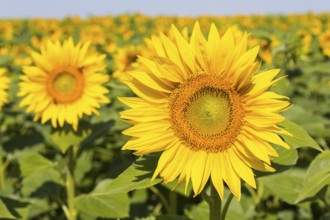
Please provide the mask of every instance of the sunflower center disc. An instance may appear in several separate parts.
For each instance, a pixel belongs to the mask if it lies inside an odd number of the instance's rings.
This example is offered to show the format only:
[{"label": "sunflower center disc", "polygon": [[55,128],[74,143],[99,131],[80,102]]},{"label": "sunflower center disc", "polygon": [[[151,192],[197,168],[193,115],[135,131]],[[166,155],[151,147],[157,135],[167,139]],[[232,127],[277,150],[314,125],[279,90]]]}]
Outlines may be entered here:
[{"label": "sunflower center disc", "polygon": [[205,135],[214,135],[223,132],[227,127],[229,123],[230,117],[230,105],[228,95],[222,91],[211,88],[205,88],[197,92],[192,96],[188,103],[186,114],[186,118],[193,128],[199,132]]},{"label": "sunflower center disc", "polygon": [[78,99],[81,95],[83,91],[83,86],[84,80],[82,75],[77,69],[68,67],[69,68],[63,68],[57,69],[50,73],[49,78],[47,84],[47,89],[49,94],[54,98],[57,103],[69,103],[74,101]]},{"label": "sunflower center disc", "polygon": [[75,89],[76,83],[76,79],[72,74],[65,72],[58,74],[55,78],[53,83],[54,87],[54,88],[58,93],[69,94]]},{"label": "sunflower center disc", "polygon": [[184,145],[194,151],[205,151],[211,153],[215,153],[223,151],[231,146],[240,132],[243,123],[244,113],[245,115],[243,104],[239,95],[229,82],[219,76],[208,74],[200,75],[188,80],[182,84],[171,94],[169,107],[170,111],[170,120],[172,124],[172,128],[177,136]]}]

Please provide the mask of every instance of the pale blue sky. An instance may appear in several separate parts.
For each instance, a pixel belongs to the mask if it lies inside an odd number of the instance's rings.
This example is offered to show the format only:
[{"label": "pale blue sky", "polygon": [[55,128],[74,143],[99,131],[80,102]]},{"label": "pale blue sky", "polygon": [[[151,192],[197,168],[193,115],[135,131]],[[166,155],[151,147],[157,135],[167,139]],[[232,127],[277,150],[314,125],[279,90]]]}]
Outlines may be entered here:
[{"label": "pale blue sky", "polygon": [[66,16],[71,16],[78,15],[82,17],[97,15],[101,16],[110,14],[115,15],[123,13],[133,13],[140,12],[144,14],[152,16],[159,15],[186,15],[190,16],[211,15],[256,14],[263,14],[268,13],[277,14],[314,12],[318,13],[323,12],[330,12],[330,0],[0,0],[1,4],[0,11],[0,18],[21,18],[42,17],[46,18],[53,17],[62,18]]}]

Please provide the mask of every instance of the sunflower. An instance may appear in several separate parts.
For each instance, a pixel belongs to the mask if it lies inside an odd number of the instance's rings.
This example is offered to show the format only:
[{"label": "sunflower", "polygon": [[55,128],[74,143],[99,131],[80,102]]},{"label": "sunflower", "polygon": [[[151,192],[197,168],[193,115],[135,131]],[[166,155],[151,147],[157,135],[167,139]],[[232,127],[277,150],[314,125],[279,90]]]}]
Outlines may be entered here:
[{"label": "sunflower", "polygon": [[324,55],[330,57],[330,30],[326,31],[319,36],[319,43],[321,48]]},{"label": "sunflower", "polygon": [[274,48],[275,48],[282,44],[281,43],[276,37],[275,35],[272,35],[268,38],[260,38],[262,39],[257,38],[253,38],[249,39],[248,45],[254,46],[256,45],[260,45],[260,50],[258,55],[260,59],[266,63],[267,64],[271,64],[273,61],[273,54],[272,52]]},{"label": "sunflower", "polygon": [[23,81],[19,83],[20,90],[17,96],[25,96],[20,103],[20,107],[28,106],[27,112],[35,112],[34,120],[39,120],[41,117],[41,123],[45,123],[50,120],[53,127],[63,127],[65,122],[71,125],[75,131],[78,125],[78,121],[84,114],[89,115],[93,113],[98,113],[97,109],[100,108],[100,103],[108,103],[109,99],[104,95],[110,91],[101,85],[109,80],[109,76],[100,73],[105,67],[104,61],[105,55],[92,54],[88,53],[89,43],[79,43],[75,46],[71,37],[62,44],[58,41],[54,43],[48,41],[45,47],[41,47],[41,53],[33,52],[31,53],[35,66],[25,66],[23,70],[25,74],[19,78]]},{"label": "sunflower", "polygon": [[304,30],[299,30],[298,33],[297,33],[300,45],[300,47],[298,48],[300,55],[306,58],[307,58],[306,54],[307,55],[311,48],[312,37],[310,33]]},{"label": "sunflower", "polygon": [[132,71],[124,81],[133,90],[138,97],[120,97],[121,101],[131,108],[120,113],[121,117],[134,126],[122,132],[126,135],[134,137],[122,147],[126,150],[134,150],[136,155],[141,155],[162,151],[153,178],[159,175],[163,178],[165,183],[177,180],[178,185],[186,181],[186,188],[191,181],[195,195],[199,194],[205,186],[206,182],[210,179],[222,200],[224,195],[224,181],[235,196],[240,200],[241,192],[241,179],[252,187],[256,187],[253,170],[268,171],[275,171],[270,165],[272,157],[278,156],[277,152],[272,148],[271,143],[279,145],[285,148],[290,148],[277,134],[289,134],[276,124],[285,119],[278,113],[289,107],[288,98],[266,90],[281,78],[275,79],[279,72],[278,68],[255,74],[260,64],[255,61],[259,48],[247,49],[247,33],[243,34],[240,40],[234,40],[234,33],[230,28],[220,37],[216,26],[212,24],[207,40],[202,34],[198,23],[196,23],[190,41],[186,40],[173,25],[171,29],[175,38],[174,42],[163,34],[153,40],[158,56],[151,59],[140,57],[139,62],[144,65],[143,71]]},{"label": "sunflower", "polygon": [[9,78],[5,76],[5,74],[7,70],[4,68],[0,68],[0,111],[4,104],[8,102],[8,95],[6,91],[8,89],[10,80],[9,79]]},{"label": "sunflower", "polygon": [[100,26],[95,24],[90,24],[92,25],[88,25],[87,28],[83,29],[81,33],[81,39],[83,39],[85,41],[90,41],[96,44],[104,44],[106,41],[106,37],[104,29]]},{"label": "sunflower", "polygon": [[115,53],[114,58],[115,70],[113,74],[113,77],[120,80],[126,72],[132,70],[136,69],[137,65],[139,65],[135,62],[137,61],[138,55],[141,55],[143,50],[142,46],[138,45],[132,45],[121,48],[118,48],[117,52]]}]

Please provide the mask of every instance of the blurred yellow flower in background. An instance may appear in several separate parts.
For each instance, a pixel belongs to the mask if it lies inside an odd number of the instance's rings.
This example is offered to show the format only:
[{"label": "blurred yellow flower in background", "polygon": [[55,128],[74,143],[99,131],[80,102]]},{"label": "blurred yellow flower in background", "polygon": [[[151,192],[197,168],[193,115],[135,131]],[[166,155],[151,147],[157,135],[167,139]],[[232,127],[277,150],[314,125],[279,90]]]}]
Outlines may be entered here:
[{"label": "blurred yellow flower in background", "polygon": [[104,44],[106,41],[105,33],[101,26],[95,25],[89,25],[91,26],[87,26],[84,30],[83,28],[81,35],[81,39],[84,41],[91,41],[92,43],[99,44]]},{"label": "blurred yellow flower in background", "polygon": [[10,87],[9,86],[10,79],[5,75],[7,71],[5,68],[0,68],[0,111],[4,104],[8,102],[8,94],[6,90]]},{"label": "blurred yellow flower in background", "polygon": [[321,34],[320,33],[319,39],[319,43],[322,50],[323,54],[329,57],[330,57],[330,29],[326,31]]},{"label": "blurred yellow flower in background", "polygon": [[142,45],[130,45],[128,46],[119,48],[119,46],[113,56],[114,62],[114,70],[113,77],[117,79],[121,80],[122,76],[123,78],[125,74],[128,71],[134,70],[138,65],[136,62],[139,54],[140,55],[141,55],[143,50],[144,49]]},{"label": "blurred yellow flower in background", "polygon": [[311,34],[304,30],[299,30],[297,34],[298,34],[298,38],[300,42],[299,43],[299,49],[298,47],[301,57],[302,55],[305,59],[307,58],[306,54],[307,55],[311,48],[312,37]]}]

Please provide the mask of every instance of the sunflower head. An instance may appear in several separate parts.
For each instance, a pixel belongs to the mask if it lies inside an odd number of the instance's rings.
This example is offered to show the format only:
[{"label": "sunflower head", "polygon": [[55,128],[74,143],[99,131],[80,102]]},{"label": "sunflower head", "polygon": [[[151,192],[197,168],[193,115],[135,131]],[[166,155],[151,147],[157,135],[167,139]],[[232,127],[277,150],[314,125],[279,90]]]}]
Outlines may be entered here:
[{"label": "sunflower head", "polygon": [[51,119],[52,127],[63,127],[65,122],[71,125],[76,130],[78,125],[78,121],[84,114],[89,115],[99,112],[96,110],[100,107],[100,103],[108,103],[109,99],[105,95],[109,91],[102,85],[109,80],[109,76],[101,73],[104,69],[105,65],[103,61],[105,57],[104,55],[92,54],[88,52],[89,43],[79,43],[75,46],[71,37],[62,44],[58,41],[54,43],[48,41],[45,47],[42,47],[40,53],[34,52],[31,54],[35,65],[31,66],[26,66],[23,68],[24,74],[21,78],[22,82],[19,83],[20,90],[18,95],[23,97],[20,106],[27,106],[27,112],[34,112],[36,121],[41,118],[41,122],[44,123]]},{"label": "sunflower head", "polygon": [[121,48],[118,48],[117,51],[114,55],[114,60],[115,70],[113,74],[113,77],[120,80],[123,78],[127,71],[135,70],[138,66],[137,60],[139,55],[141,55],[143,50],[142,46],[132,45]]},{"label": "sunflower head", "polygon": [[284,120],[279,113],[289,107],[288,98],[266,90],[282,78],[274,79],[280,71],[276,69],[261,72],[256,57],[259,51],[259,47],[248,48],[248,33],[236,34],[234,29],[229,28],[221,37],[216,27],[213,23],[207,38],[205,38],[196,22],[193,31],[189,41],[172,25],[171,34],[173,40],[163,34],[150,40],[158,55],[151,58],[140,57],[139,61],[142,66],[141,70],[130,72],[125,82],[135,93],[138,97],[123,97],[119,99],[132,109],[121,112],[121,117],[133,125],[122,133],[134,137],[124,145],[123,149],[134,150],[136,154],[141,155],[156,152],[162,152],[153,177],[160,175],[166,183],[176,180],[178,184],[186,181],[186,187],[191,182],[195,195],[199,194],[205,186],[209,179],[223,199],[225,182],[234,195],[239,199],[241,195],[241,179],[252,187],[256,187],[253,170],[266,171],[270,172],[275,170],[271,167],[271,158],[278,156],[271,144],[276,144],[286,148],[290,147],[279,137],[279,134],[289,134],[276,124]]},{"label": "sunflower head", "polygon": [[88,28],[83,29],[81,33],[81,38],[85,41],[90,41],[96,44],[104,44],[106,41],[106,36],[104,31],[101,26],[95,25],[96,24],[91,24],[86,27]]},{"label": "sunflower head", "polygon": [[321,48],[324,55],[330,57],[330,30],[326,31],[324,33],[320,34],[319,39],[319,43]]},{"label": "sunflower head", "polygon": [[5,75],[7,71],[5,68],[0,68],[0,111],[4,104],[8,102],[8,94],[6,90],[8,89],[10,81],[10,79]]}]

